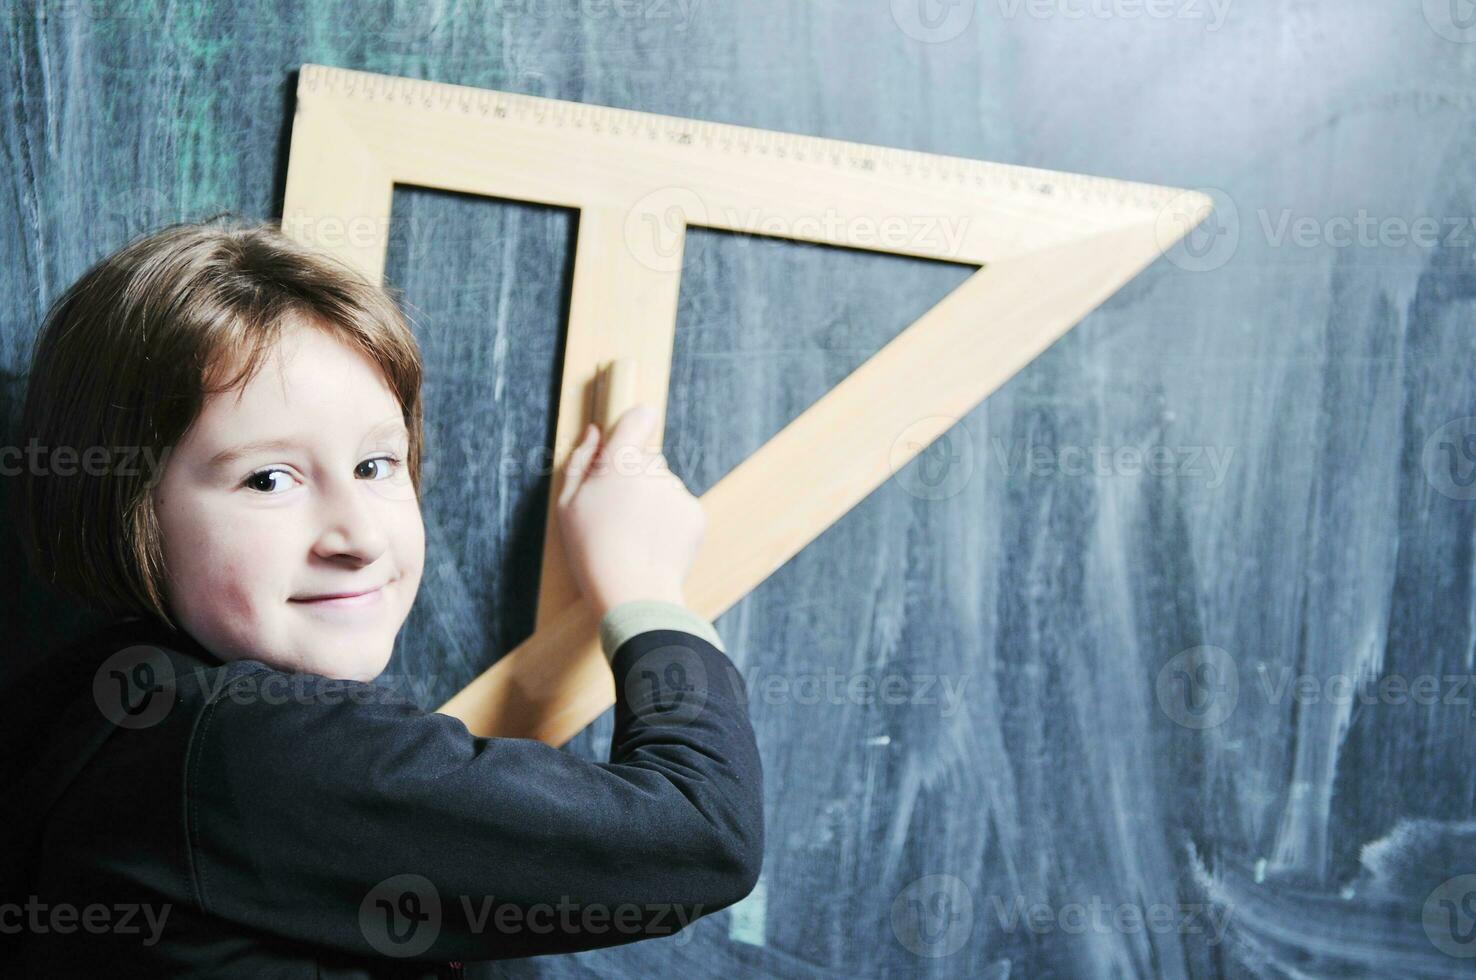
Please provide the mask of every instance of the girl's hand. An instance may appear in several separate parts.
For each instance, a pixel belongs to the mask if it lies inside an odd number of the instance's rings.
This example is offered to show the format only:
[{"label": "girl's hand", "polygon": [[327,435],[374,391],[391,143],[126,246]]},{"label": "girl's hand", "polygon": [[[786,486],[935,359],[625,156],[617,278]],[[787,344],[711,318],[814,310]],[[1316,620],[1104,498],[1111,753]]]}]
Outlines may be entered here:
[{"label": "girl's hand", "polygon": [[567,557],[582,592],[602,616],[624,601],[649,598],[684,604],[682,585],[691,570],[705,530],[706,517],[700,502],[670,470],[662,453],[645,450],[644,445],[655,424],[657,414],[647,403],[638,403],[622,415],[602,445],[598,427],[591,423],[567,462],[565,483],[556,508]]}]

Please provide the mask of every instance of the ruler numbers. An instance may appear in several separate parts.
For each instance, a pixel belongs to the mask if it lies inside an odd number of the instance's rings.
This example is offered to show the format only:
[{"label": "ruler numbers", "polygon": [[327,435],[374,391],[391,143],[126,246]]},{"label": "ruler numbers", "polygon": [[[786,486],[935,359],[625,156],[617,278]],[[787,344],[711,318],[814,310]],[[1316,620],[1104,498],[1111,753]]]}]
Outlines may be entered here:
[{"label": "ruler numbers", "polygon": [[584,103],[571,104],[517,93],[496,92],[432,81],[396,78],[325,66],[307,65],[302,68],[301,87],[308,93],[323,91],[349,98],[394,102],[421,109],[515,121],[531,126],[568,126],[611,138],[630,138],[677,147],[703,147],[718,152],[760,156],[854,172],[879,173],[890,171],[908,181],[951,184],[973,191],[1035,195],[1072,200],[1080,203],[1149,210],[1162,206],[1172,193],[1126,181],[1051,173],[1051,180],[1041,180],[1024,168],[964,158],[944,157],[891,147],[875,147],[805,135],[753,129],[702,120],[685,120]]}]

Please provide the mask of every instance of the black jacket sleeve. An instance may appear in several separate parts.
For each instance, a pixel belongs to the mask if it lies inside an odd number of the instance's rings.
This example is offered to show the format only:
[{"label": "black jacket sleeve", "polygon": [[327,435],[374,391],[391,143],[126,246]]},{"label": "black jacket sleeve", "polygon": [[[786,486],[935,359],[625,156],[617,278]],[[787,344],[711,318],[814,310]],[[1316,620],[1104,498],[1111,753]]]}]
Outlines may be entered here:
[{"label": "black jacket sleeve", "polygon": [[584,950],[664,935],[746,896],[757,882],[763,855],[762,773],[742,679],[727,657],[704,639],[683,631],[656,629],[627,639],[611,660],[617,694],[609,763],[593,763],[535,740],[477,737],[459,720],[423,709],[380,686],[280,672],[260,663],[223,687],[199,716],[186,759],[187,850],[197,899],[207,912],[280,936],[356,953],[417,960],[484,959]]}]

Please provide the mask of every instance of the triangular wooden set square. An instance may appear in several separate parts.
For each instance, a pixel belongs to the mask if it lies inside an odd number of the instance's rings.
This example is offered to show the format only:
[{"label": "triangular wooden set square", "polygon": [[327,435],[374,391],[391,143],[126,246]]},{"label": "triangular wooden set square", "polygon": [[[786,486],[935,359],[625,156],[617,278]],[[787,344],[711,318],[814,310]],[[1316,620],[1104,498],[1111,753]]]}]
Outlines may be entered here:
[{"label": "triangular wooden set square", "polygon": [[[597,623],[568,571],[554,513],[565,462],[596,408],[596,376],[612,361],[627,367],[602,403],[613,419],[635,400],[650,403],[664,420],[686,227],[696,226],[958,262],[981,268],[701,496],[709,530],[685,589],[688,607],[710,620],[721,615],[1210,214],[1211,199],[1201,192],[952,157],[309,64],[300,69],[282,225],[295,238],[333,252],[380,282],[386,260],[393,186],[401,183],[578,209],[578,233],[535,632],[438,710],[460,718],[476,734],[537,738],[560,746],[614,702],[614,686],[598,644]],[[659,420],[649,448],[659,450],[663,426]]]}]

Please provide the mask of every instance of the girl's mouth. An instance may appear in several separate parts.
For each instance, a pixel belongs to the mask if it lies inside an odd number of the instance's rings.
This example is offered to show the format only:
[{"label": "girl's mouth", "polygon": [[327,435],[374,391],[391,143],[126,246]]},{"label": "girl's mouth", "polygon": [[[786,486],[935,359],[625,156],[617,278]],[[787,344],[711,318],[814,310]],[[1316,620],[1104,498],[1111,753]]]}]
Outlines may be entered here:
[{"label": "girl's mouth", "polygon": [[318,611],[343,610],[355,610],[379,605],[383,599],[384,585],[366,592],[351,594],[330,594],[323,597],[311,598],[295,598],[288,600],[306,608]]}]

